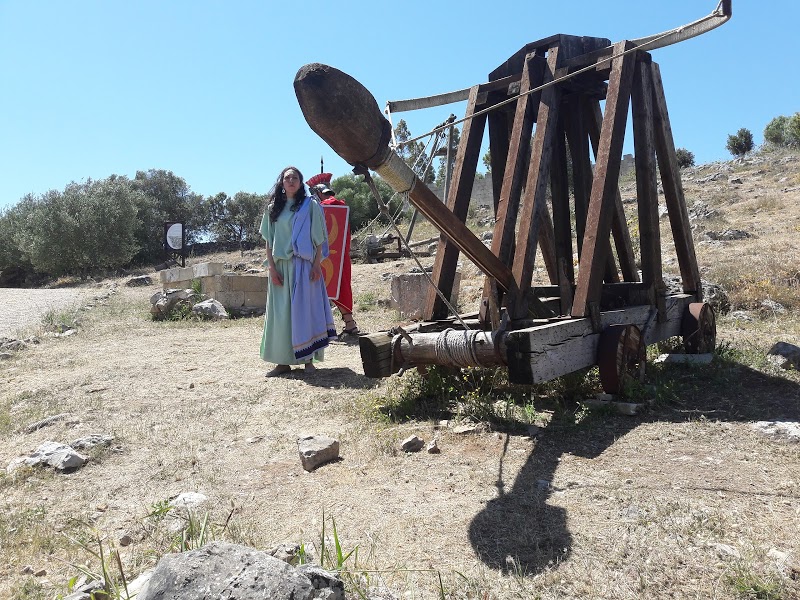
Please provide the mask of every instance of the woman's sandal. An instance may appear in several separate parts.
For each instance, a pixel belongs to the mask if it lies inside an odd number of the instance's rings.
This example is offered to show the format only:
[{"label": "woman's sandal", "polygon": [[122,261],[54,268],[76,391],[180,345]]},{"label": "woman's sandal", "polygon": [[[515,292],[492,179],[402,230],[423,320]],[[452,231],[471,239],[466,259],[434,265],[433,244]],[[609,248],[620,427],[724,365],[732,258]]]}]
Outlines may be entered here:
[{"label": "woman's sandal", "polygon": [[288,365],[279,365],[269,371],[265,375],[265,377],[274,377],[286,374],[291,372],[291,367]]}]

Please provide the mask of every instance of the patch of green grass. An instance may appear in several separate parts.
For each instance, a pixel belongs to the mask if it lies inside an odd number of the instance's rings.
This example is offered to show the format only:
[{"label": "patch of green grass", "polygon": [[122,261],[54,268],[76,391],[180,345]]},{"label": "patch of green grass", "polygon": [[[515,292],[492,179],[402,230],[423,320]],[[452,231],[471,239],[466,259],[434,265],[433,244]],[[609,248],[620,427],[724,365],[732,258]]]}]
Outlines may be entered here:
[{"label": "patch of green grass", "polygon": [[21,586],[14,590],[14,594],[11,598],[11,600],[44,600],[48,597],[42,584],[33,577],[28,577]]},{"label": "patch of green grass", "polygon": [[80,323],[77,308],[62,310],[49,310],[43,316],[41,321],[43,328],[47,331],[62,333],[68,330],[77,328]]},{"label": "patch of green grass", "polygon": [[378,297],[376,293],[372,292],[365,292],[357,296],[356,301],[356,306],[359,311],[364,311],[376,308],[378,304]]},{"label": "patch of green grass", "polygon": [[738,565],[732,574],[727,577],[727,582],[735,591],[738,597],[747,600],[789,600],[789,596],[784,596],[784,586],[776,577],[767,575],[763,576],[756,573],[744,565]]}]

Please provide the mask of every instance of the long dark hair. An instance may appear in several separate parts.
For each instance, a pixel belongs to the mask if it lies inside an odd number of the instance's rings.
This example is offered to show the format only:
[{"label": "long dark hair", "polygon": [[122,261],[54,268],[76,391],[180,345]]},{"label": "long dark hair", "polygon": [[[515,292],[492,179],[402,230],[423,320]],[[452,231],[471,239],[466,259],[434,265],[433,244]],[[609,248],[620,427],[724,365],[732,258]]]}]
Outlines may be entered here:
[{"label": "long dark hair", "polygon": [[282,211],[287,201],[287,197],[283,185],[283,178],[285,173],[290,170],[294,170],[298,175],[300,182],[300,187],[295,197],[295,201],[290,210],[296,211],[303,203],[307,195],[303,176],[299,169],[293,166],[288,166],[281,170],[276,183],[269,192],[269,217],[271,222],[275,222]]}]

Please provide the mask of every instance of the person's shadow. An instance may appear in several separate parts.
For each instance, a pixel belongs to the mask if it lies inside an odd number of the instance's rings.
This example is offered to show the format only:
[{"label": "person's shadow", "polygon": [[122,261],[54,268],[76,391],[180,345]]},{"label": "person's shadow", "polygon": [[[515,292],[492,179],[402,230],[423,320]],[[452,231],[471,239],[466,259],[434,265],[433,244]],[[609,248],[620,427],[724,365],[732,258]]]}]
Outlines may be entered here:
[{"label": "person's shadow", "polygon": [[376,386],[378,380],[370,378],[356,372],[348,367],[339,367],[327,368],[323,366],[318,366],[316,370],[311,373],[303,373],[298,371],[298,376],[310,386],[334,389],[340,388],[363,389],[370,389]]},{"label": "person's shadow", "polygon": [[552,484],[561,457],[567,453],[590,459],[597,457],[618,439],[641,424],[648,422],[679,422],[698,419],[703,414],[714,420],[743,421],[797,421],[800,417],[800,385],[786,379],[769,376],[716,355],[712,367],[665,365],[659,368],[659,376],[678,386],[680,397],[676,400],[658,402],[655,408],[641,416],[634,417],[610,414],[591,417],[588,425],[570,425],[556,421],[541,430],[534,449],[508,490],[503,479],[502,456],[498,469],[498,496],[486,504],[470,523],[469,538],[477,556],[488,566],[507,573],[534,574],[567,558],[571,552],[572,536],[564,509],[548,504],[547,500],[554,491]]}]

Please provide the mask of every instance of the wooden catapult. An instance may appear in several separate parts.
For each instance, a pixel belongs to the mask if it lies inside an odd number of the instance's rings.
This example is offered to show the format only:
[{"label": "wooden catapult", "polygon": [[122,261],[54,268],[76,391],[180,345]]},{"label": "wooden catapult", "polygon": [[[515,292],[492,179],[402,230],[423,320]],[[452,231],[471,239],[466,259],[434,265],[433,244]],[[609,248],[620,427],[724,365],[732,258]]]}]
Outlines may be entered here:
[{"label": "wooden catapult", "polygon": [[[442,233],[421,322],[359,338],[365,375],[380,378],[409,367],[431,365],[458,367],[506,367],[512,383],[533,384],[598,364],[603,388],[611,394],[621,391],[627,378],[642,372],[646,346],[676,336],[682,336],[687,353],[713,352],[716,332],[713,309],[703,301],[702,287],[659,68],[647,50],[701,34],[731,18],[731,0],[723,0],[711,16],[657,36],[612,44],[609,39],[558,34],[526,45],[488,75],[488,82],[454,93],[406,102],[420,107],[467,99],[467,109],[446,202],[439,200],[390,147],[391,127],[372,96],[357,80],[331,67],[316,63],[302,67],[295,78],[295,91],[308,124],[360,174],[375,170],[396,192],[408,194],[409,201]],[[487,248],[465,225],[482,142],[488,124],[495,221],[491,248]],[[629,106],[632,114],[640,260],[638,267],[618,184]],[[463,253],[486,275],[481,305],[472,313],[452,314],[445,299],[451,296],[458,258]],[[668,292],[662,276],[662,243],[659,225],[658,192],[660,174],[683,289],[678,293]],[[542,255],[548,282],[533,282],[537,250]]]}]

